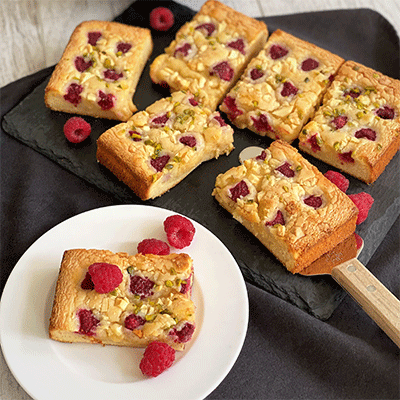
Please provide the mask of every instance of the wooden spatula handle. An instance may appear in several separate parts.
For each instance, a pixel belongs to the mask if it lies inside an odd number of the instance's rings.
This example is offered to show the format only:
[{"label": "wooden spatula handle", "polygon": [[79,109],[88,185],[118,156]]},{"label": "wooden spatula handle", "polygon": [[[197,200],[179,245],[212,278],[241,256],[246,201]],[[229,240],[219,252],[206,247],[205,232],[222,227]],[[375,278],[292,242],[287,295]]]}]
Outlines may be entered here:
[{"label": "wooden spatula handle", "polygon": [[360,262],[356,259],[352,259],[333,268],[332,273],[333,278],[356,300],[364,310],[392,340],[400,347],[400,301]]}]

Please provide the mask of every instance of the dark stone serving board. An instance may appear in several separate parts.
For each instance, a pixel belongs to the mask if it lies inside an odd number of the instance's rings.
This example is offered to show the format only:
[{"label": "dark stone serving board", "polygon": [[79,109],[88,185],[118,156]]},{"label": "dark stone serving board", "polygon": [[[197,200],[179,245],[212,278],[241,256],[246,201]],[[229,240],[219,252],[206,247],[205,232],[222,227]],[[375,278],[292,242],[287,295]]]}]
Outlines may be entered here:
[{"label": "dark stone serving board", "polygon": [[[305,277],[291,274],[243,227],[228,214],[211,196],[216,176],[239,163],[238,156],[241,150],[249,146],[269,146],[272,140],[235,128],[235,150],[229,155],[204,163],[174,188],[159,198],[143,203],[172,210],[186,215],[202,224],[217,236],[229,249],[237,261],[246,280],[274,294],[321,319],[328,319],[346,293],[329,277]],[[141,200],[96,161],[96,140],[106,130],[118,122],[86,117],[92,126],[91,138],[79,145],[73,145],[67,142],[63,134],[63,125],[72,115],[52,111],[46,108],[43,100],[44,90],[48,81],[48,77],[3,117],[3,129],[10,135],[48,157],[66,169],[113,196],[122,203],[143,204]],[[356,9],[308,13],[261,18],[268,26],[270,33],[279,28],[336,53],[347,60],[352,59],[394,78],[399,78],[399,40],[394,29],[379,13],[366,9]],[[375,200],[367,221],[357,227],[357,232],[363,237],[365,244],[360,260],[366,265],[400,213],[399,156],[398,153],[378,180],[370,186],[350,177],[350,187],[348,193],[369,192]],[[149,67],[152,61],[173,39],[177,29],[195,14],[193,10],[170,1],[156,3],[171,8],[176,16],[176,23],[172,30],[166,33],[153,31],[154,51],[143,73],[134,98],[134,102],[140,111],[169,93],[152,84],[149,75]],[[115,20],[132,25],[148,27],[148,14],[154,6],[153,2],[140,0],[135,2]],[[329,170],[328,166],[307,156],[322,172]],[[12,83],[6,90],[13,90]]]}]

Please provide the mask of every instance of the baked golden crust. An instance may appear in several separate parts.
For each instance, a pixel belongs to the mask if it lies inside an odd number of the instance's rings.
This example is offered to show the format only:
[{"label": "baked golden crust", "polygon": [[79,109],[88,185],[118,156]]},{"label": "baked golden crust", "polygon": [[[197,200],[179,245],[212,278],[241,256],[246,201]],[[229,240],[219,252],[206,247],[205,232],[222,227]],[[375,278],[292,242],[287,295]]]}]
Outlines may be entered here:
[{"label": "baked golden crust", "polygon": [[276,30],[271,34],[264,49],[250,62],[240,80],[225,98],[220,108],[236,126],[242,129],[246,128],[263,136],[267,135],[273,139],[281,139],[290,143],[297,138],[302,128],[312,115],[319,104],[332,78],[344,60],[340,57],[313,44],[300,39],[281,30]]},{"label": "baked golden crust", "polygon": [[192,94],[179,91],[172,93],[171,97],[165,98],[155,102],[144,111],[134,114],[130,120],[123,124],[119,124],[102,134],[97,141],[97,160],[106,167],[128,186],[143,200],[157,197],[169,190],[178,183],[201,163],[224,154],[229,154],[233,148],[233,129],[223,121],[218,112],[212,112],[208,108],[196,105],[196,101]]},{"label": "baked golden crust", "polygon": [[[71,249],[64,253],[57,282],[49,329],[49,338],[64,342],[83,342],[135,347],[144,347],[152,341],[159,340],[167,343],[177,350],[182,350],[186,344],[175,341],[176,337],[170,333],[172,329],[181,329],[187,322],[195,326],[195,307],[190,297],[193,280],[193,262],[187,254],[172,254],[165,256],[119,253],[114,253],[108,250],[84,249]],[[111,293],[100,294],[94,290],[82,289],[81,284],[85,277],[89,266],[95,263],[106,263],[116,265],[121,269],[123,276],[121,284]],[[154,283],[151,296],[142,297],[130,291],[130,281],[133,276],[150,279]],[[89,310],[98,322],[92,335],[80,333],[78,313],[82,310]],[[125,327],[125,319],[133,314],[147,321],[135,330],[131,330]]]},{"label": "baked golden crust", "polygon": [[[197,95],[200,102],[214,111],[225,95],[242,73],[249,60],[257,54],[265,44],[268,33],[265,23],[244,15],[217,1],[207,0],[192,20],[182,26],[177,33],[175,38],[162,54],[155,59],[151,65],[150,70],[151,79],[158,84],[168,85],[172,91],[179,90],[188,90]],[[221,68],[221,62],[224,69],[223,76],[214,70]]]},{"label": "baked golden crust", "polygon": [[85,21],[78,25],[72,34],[60,60],[55,69],[45,90],[45,105],[53,110],[115,120],[126,121],[137,109],[132,100],[140,76],[153,48],[150,30],[143,28],[126,25],[115,22],[97,21]]},{"label": "baked golden crust", "polygon": [[322,105],[313,118],[304,128],[299,137],[299,145],[300,149],[345,172],[367,183],[372,183],[378,178],[400,147],[400,81],[386,76],[381,73],[353,61],[348,61],[343,64],[331,86],[324,97]]},{"label": "baked golden crust", "polygon": [[[244,161],[243,165],[231,169],[217,177],[213,194],[219,203],[262,242],[284,265],[291,273],[297,273],[330,250],[354,232],[358,210],[352,201],[299,153],[296,149],[285,142],[279,140],[273,142],[269,148],[263,151],[262,156]],[[239,184],[246,187],[237,193]]]}]

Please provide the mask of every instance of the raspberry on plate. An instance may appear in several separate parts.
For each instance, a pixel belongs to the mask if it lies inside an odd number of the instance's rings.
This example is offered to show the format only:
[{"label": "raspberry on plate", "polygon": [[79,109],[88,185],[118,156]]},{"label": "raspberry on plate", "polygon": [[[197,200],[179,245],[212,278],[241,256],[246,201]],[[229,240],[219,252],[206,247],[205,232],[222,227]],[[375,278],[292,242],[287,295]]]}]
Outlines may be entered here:
[{"label": "raspberry on plate", "polygon": [[160,240],[153,238],[149,238],[151,239],[145,239],[140,242],[137,247],[138,253],[147,254],[166,255],[170,254],[170,249],[167,243],[164,242]]},{"label": "raspberry on plate", "polygon": [[150,26],[154,29],[158,31],[166,31],[170,29],[173,25],[174,23],[174,16],[171,10],[165,7],[157,7],[152,10],[150,14]]},{"label": "raspberry on plate", "polygon": [[357,207],[359,211],[358,217],[356,223],[358,225],[365,221],[368,216],[369,211],[374,201],[373,197],[370,194],[363,192],[355,194],[350,194],[349,197],[354,203]]},{"label": "raspberry on plate", "polygon": [[193,239],[195,232],[195,228],[191,221],[184,217],[180,215],[173,215],[164,220],[164,228],[167,235],[168,241],[170,245],[178,249],[181,249],[190,245]]},{"label": "raspberry on plate", "polygon": [[349,186],[349,180],[340,173],[332,170],[328,170],[324,175],[324,176],[337,186],[340,189],[344,192],[346,192]]},{"label": "raspberry on plate", "polygon": [[145,351],[142,359],[140,363],[140,368],[143,374],[151,377],[155,377],[159,375],[170,367],[171,367],[175,359],[175,350],[167,344],[162,342],[154,341],[148,345]]},{"label": "raspberry on plate", "polygon": [[64,134],[68,141],[72,143],[80,143],[86,139],[90,135],[91,131],[91,125],[82,118],[80,117],[72,117],[65,123],[63,128]]}]

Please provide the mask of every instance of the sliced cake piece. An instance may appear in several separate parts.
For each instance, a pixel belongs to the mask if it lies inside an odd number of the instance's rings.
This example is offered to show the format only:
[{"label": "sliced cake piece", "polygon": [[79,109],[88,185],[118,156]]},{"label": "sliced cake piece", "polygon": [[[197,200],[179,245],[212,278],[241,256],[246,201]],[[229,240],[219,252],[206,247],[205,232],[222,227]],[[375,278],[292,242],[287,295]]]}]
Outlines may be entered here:
[{"label": "sliced cake piece", "polygon": [[135,347],[144,347],[155,340],[167,343],[176,350],[182,350],[191,338],[195,328],[195,306],[190,298],[194,275],[192,259],[186,254],[154,255],[145,255],[139,254],[131,256],[126,253],[114,253],[108,250],[82,249],[72,249],[64,252],[57,282],[49,329],[50,338],[63,342],[82,342]]},{"label": "sliced cake piece", "polygon": [[273,142],[269,148],[261,152],[259,156],[244,161],[242,165],[231,169],[217,177],[213,194],[218,202],[263,243],[283,264],[291,273],[298,273],[354,233],[358,211],[355,205],[344,192],[326,178],[294,148],[285,142],[279,140]]},{"label": "sliced cake piece", "polygon": [[127,122],[113,127],[101,135],[97,142],[97,160],[106,167],[128,186],[143,200],[154,198],[163,194],[177,184],[202,162],[217,157],[222,154],[229,154],[233,148],[233,129],[225,122],[217,111],[212,112],[208,108],[199,106],[191,93],[175,92],[169,97],[155,102],[144,111],[138,112]]},{"label": "sliced cake piece", "polygon": [[141,73],[152,51],[153,46],[150,29],[135,27],[114,22],[98,21],[86,21],[79,24],[72,34],[68,44],[50,79],[45,91],[45,104],[53,110],[115,120],[126,121],[137,109],[132,100]]},{"label": "sliced cake piece", "polygon": [[198,101],[214,110],[242,73],[249,60],[257,54],[265,44],[268,33],[265,23],[249,17],[215,0],[207,0],[192,20],[181,27],[170,45],[165,49],[165,53],[157,57],[151,65],[150,72],[151,79],[158,84],[169,87],[171,91],[182,90],[189,90],[196,95]]},{"label": "sliced cake piece", "polygon": [[347,61],[342,66],[324,97],[323,104],[314,117],[304,128],[299,137],[299,146],[301,150],[367,183],[371,183],[376,180],[399,149],[400,143],[400,81],[386,76],[381,73],[352,61]]},{"label": "sliced cake piece", "polygon": [[256,133],[263,136],[268,136],[273,139],[281,139],[290,143],[297,138],[303,126],[313,114],[331,80],[344,60],[340,57],[305,41],[291,35],[281,30],[272,33],[264,49],[250,63],[239,81],[225,98],[220,108],[236,126],[242,129],[247,128]]}]

